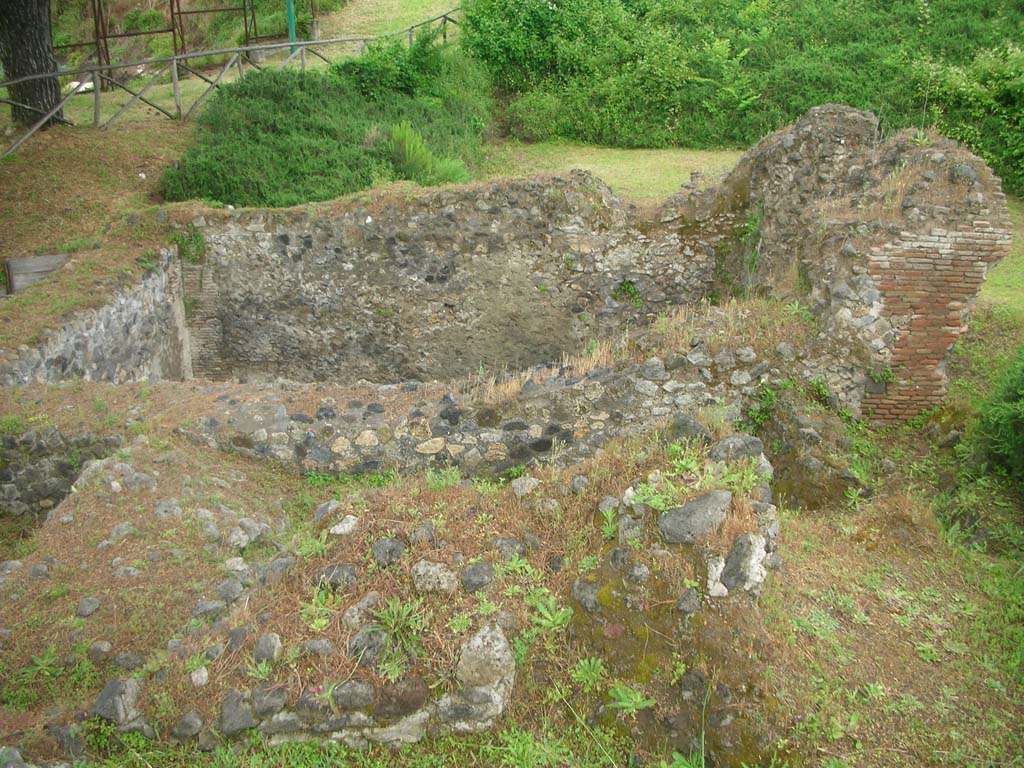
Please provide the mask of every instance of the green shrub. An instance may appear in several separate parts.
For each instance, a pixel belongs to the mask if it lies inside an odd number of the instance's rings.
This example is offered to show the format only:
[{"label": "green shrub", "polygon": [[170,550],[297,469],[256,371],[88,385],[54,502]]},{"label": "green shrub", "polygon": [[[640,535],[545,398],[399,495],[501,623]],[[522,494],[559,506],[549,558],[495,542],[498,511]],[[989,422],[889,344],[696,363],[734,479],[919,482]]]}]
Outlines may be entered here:
[{"label": "green shrub", "polygon": [[1024,50],[1015,45],[981,51],[968,66],[922,66],[917,75],[923,92],[928,96],[933,118],[942,132],[971,146],[985,159],[1002,178],[1006,189],[1019,193],[1024,192]]},{"label": "green shrub", "polygon": [[167,200],[210,199],[242,206],[285,206],[332,198],[402,177],[430,184],[468,180],[467,166],[479,158],[481,135],[489,116],[489,82],[480,68],[453,48],[438,46],[429,37],[418,39],[410,50],[394,45],[374,47],[367,56],[333,66],[328,72],[266,69],[220,88],[201,117],[194,142],[178,163],[167,170],[162,181],[162,192]]},{"label": "green shrub", "polygon": [[990,456],[1008,471],[1017,482],[1024,485],[1024,346],[1018,352],[1016,359],[1000,380],[991,398],[982,409],[979,431]]},{"label": "green shrub", "polygon": [[154,9],[146,9],[136,8],[127,12],[124,17],[122,24],[124,32],[150,32],[165,28],[169,25],[161,11]]},{"label": "green shrub", "polygon": [[826,0],[558,0],[466,0],[463,44],[487,67],[508,98],[508,127],[518,137],[546,139],[554,134],[577,140],[628,147],[748,145],[821,103],[843,103],[877,112],[886,131],[933,122],[975,148],[1003,175],[1009,190],[1023,189],[1021,52],[1012,42],[1024,38],[1024,10],[1009,0],[865,0],[841,4]]},{"label": "green shrub", "polygon": [[537,142],[551,139],[566,131],[560,127],[564,107],[561,99],[554,93],[541,90],[527,92],[518,97],[509,104],[507,114],[509,132],[514,136],[527,142]]}]

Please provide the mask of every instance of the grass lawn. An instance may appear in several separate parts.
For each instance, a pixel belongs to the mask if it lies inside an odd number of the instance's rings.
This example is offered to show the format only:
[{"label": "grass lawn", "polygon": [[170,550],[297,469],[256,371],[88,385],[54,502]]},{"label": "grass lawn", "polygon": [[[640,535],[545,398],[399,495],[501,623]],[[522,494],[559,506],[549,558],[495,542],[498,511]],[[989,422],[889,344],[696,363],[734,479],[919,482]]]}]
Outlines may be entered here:
[{"label": "grass lawn", "polygon": [[682,184],[690,181],[691,172],[701,172],[710,181],[730,170],[743,153],[737,150],[708,151],[679,149],[628,150],[589,146],[560,141],[526,144],[513,141],[501,141],[489,145],[482,173],[487,179],[536,173],[561,173],[574,169],[583,169],[591,172],[610,186],[615,194],[625,199],[640,202],[658,202],[677,191]]}]

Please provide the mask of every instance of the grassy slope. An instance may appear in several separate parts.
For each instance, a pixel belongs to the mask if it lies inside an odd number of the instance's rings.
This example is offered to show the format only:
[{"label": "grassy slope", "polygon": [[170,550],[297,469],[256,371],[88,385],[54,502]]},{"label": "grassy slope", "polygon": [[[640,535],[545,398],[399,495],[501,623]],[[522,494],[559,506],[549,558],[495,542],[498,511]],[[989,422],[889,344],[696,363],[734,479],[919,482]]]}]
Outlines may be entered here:
[{"label": "grassy slope", "polygon": [[362,0],[352,0],[339,10],[320,18],[321,37],[325,38],[370,35],[378,35],[398,31],[457,7],[459,3],[452,0],[379,0],[375,2],[366,2]]}]

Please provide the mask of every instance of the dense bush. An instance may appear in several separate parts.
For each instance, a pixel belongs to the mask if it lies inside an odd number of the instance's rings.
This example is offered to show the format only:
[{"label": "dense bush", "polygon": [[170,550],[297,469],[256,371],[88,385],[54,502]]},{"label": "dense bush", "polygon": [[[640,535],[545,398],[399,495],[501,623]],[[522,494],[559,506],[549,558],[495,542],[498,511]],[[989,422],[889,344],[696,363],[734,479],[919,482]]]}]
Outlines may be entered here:
[{"label": "dense bush", "polygon": [[201,117],[195,144],[163,176],[163,195],[169,200],[199,198],[246,206],[283,206],[331,198],[394,179],[408,179],[427,184],[466,180],[466,163],[476,160],[489,109],[489,83],[480,70],[455,50],[435,45],[429,37],[422,37],[408,50],[396,42],[371,48],[366,56],[336,65],[327,72],[266,69],[220,89]]},{"label": "dense bush", "polygon": [[928,97],[935,123],[945,134],[969,144],[985,158],[1003,178],[1006,189],[1024,193],[1024,49],[1010,45],[1000,49],[981,51],[968,66],[935,67],[927,68],[918,76]]},{"label": "dense bush", "polygon": [[1014,362],[1000,380],[992,397],[982,409],[980,428],[981,437],[991,457],[1006,469],[1015,480],[1024,486],[1024,348],[1020,348]]},{"label": "dense bush", "polygon": [[827,0],[516,0],[467,0],[463,42],[489,69],[497,84],[508,94],[510,130],[529,141],[554,135],[622,146],[712,146],[749,144],[820,103],[837,102],[875,111],[887,129],[936,124],[981,151],[1013,189],[1024,189],[1020,175],[1022,70],[1019,51],[1006,43],[1024,37],[1024,13],[1014,0],[860,0],[843,4]]}]

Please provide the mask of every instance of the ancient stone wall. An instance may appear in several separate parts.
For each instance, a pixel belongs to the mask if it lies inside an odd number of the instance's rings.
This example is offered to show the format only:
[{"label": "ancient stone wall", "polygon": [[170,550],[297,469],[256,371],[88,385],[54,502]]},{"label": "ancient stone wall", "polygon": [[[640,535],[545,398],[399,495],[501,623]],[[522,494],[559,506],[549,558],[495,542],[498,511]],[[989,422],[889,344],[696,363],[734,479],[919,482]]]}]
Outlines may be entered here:
[{"label": "ancient stone wall", "polygon": [[7,386],[35,383],[54,383],[75,378],[116,383],[144,380],[191,378],[191,362],[181,299],[179,266],[170,250],[161,253],[159,267],[146,274],[140,283],[116,296],[105,306],[75,314],[60,328],[50,332],[39,346],[11,351],[0,351],[0,384]]},{"label": "ancient stone wall", "polygon": [[87,431],[74,435],[66,435],[51,427],[43,430],[29,430],[19,435],[8,435],[0,438],[0,516],[9,515],[39,514],[54,507],[66,496],[85,462],[105,456],[119,447],[119,438],[100,436]]},{"label": "ancient stone wall", "polygon": [[917,415],[922,409],[939,404],[947,393],[945,369],[946,358],[957,338],[966,330],[968,312],[990,266],[1006,255],[1008,247],[1008,225],[1002,221],[998,227],[985,219],[960,225],[956,230],[933,229],[927,234],[910,233],[871,251],[869,255],[869,273],[881,293],[885,314],[892,319],[897,332],[891,355],[891,375],[878,376],[868,383],[864,407],[878,423],[897,423]]},{"label": "ancient stone wall", "polygon": [[233,375],[267,373],[295,379],[343,382],[447,379],[489,368],[517,368],[560,359],[564,352],[579,351],[589,339],[654,316],[671,306],[703,299],[711,282],[712,246],[697,241],[682,245],[675,230],[664,228],[643,233],[629,221],[628,212],[603,184],[581,171],[569,175],[384,195],[341,203],[328,210],[257,211],[210,213],[200,221],[209,247],[201,281],[204,293],[195,311],[219,332],[206,340],[220,347],[216,354],[198,344],[194,355],[220,358],[220,367]]},{"label": "ancient stone wall", "polygon": [[688,184],[651,218],[618,201],[604,185],[586,173],[431,189],[399,188],[300,210],[209,211],[193,220],[209,243],[203,264],[182,266],[165,255],[162,267],[102,310],[81,313],[39,347],[0,357],[0,381],[7,385],[78,377],[108,381],[190,376],[192,364],[207,379],[262,376],[341,383],[447,380],[480,371],[548,363],[584,348],[588,341],[650,322],[670,308],[709,299],[769,293],[813,314],[821,333],[792,367],[794,376],[825,381],[837,405],[886,423],[904,419],[938,403],[946,390],[945,359],[961,332],[987,269],[1009,252],[1009,220],[999,181],[981,160],[950,140],[909,131],[883,140],[873,114],[826,104],[756,145],[718,186],[703,190]]},{"label": "ancient stone wall", "polygon": [[945,360],[955,341],[966,328],[968,315],[988,268],[1009,253],[1010,231],[1005,199],[997,179],[982,160],[948,139],[910,131],[883,140],[874,114],[828,104],[811,110],[791,127],[771,135],[746,154],[720,186],[707,190],[687,189],[666,203],[661,217],[677,219],[690,232],[733,228],[732,249],[718,252],[718,275],[752,292],[768,292],[781,299],[800,303],[815,315],[822,332],[800,371],[804,377],[825,379],[840,405],[884,423],[899,422],[937,404],[946,392]]}]

